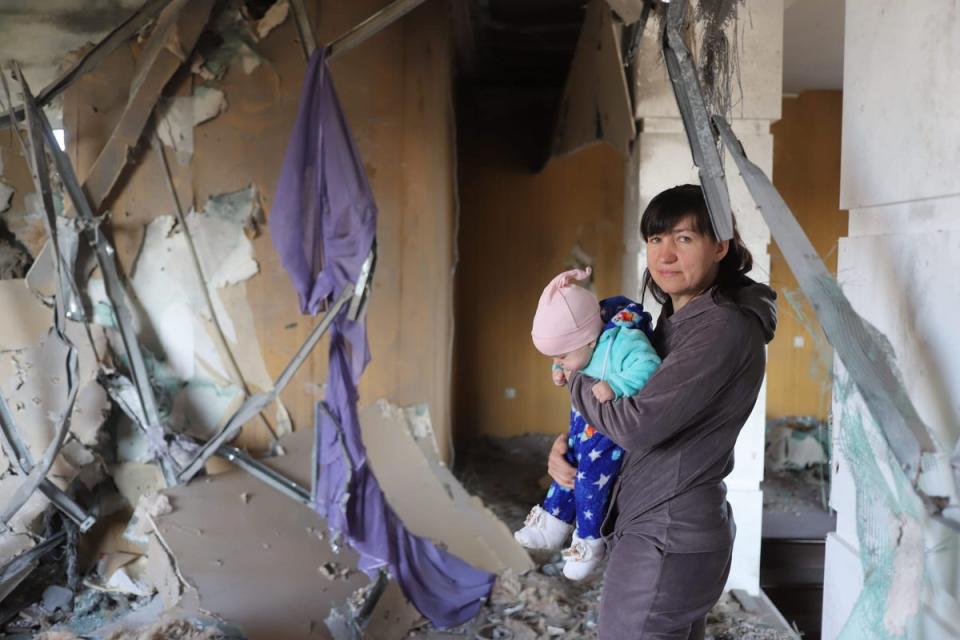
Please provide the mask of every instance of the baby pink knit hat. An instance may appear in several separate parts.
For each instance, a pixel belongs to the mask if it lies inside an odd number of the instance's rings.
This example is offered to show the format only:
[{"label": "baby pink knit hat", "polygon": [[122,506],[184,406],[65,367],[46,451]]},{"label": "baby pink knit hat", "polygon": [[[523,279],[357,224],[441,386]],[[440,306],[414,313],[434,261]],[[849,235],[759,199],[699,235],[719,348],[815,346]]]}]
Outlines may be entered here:
[{"label": "baby pink knit hat", "polygon": [[533,322],[532,336],[534,344],[538,351],[548,356],[559,356],[577,349],[597,338],[603,327],[598,299],[592,292],[572,283],[587,279],[592,271],[588,266],[586,270],[575,269],[559,274],[547,285],[540,298]]}]

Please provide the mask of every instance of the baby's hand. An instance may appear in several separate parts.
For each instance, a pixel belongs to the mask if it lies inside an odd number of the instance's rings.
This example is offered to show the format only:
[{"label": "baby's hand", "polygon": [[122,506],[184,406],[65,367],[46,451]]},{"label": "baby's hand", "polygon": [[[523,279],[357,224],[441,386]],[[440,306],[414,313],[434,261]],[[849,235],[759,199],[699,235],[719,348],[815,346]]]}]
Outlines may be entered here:
[{"label": "baby's hand", "polygon": [[558,365],[554,365],[552,371],[552,379],[555,385],[560,386],[565,386],[567,382],[566,374],[562,367]]},{"label": "baby's hand", "polygon": [[596,400],[601,403],[610,401],[615,398],[615,393],[608,383],[604,381],[600,381],[592,387],[592,392]]}]

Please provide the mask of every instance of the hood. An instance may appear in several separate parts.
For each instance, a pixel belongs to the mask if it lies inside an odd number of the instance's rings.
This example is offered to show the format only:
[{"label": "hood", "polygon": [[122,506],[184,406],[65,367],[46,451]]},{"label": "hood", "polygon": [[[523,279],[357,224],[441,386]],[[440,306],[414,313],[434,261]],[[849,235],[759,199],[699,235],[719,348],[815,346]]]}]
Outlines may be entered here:
[{"label": "hood", "polygon": [[775,291],[767,285],[751,281],[738,291],[737,302],[739,307],[747,313],[755,317],[760,323],[763,329],[767,344],[773,339],[777,323],[777,310],[776,303],[777,295]]}]

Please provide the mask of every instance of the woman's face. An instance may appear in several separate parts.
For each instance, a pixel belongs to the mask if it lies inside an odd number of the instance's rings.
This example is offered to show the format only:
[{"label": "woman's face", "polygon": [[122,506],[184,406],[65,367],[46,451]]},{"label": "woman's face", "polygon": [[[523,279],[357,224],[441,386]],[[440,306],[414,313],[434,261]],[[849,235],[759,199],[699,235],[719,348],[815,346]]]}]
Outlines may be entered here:
[{"label": "woman's face", "polygon": [[655,283],[670,296],[676,311],[712,284],[716,278],[720,262],[727,252],[729,241],[715,242],[712,238],[697,231],[694,222],[694,216],[690,215],[681,219],[673,228],[658,235],[651,235],[647,240],[647,266]]}]

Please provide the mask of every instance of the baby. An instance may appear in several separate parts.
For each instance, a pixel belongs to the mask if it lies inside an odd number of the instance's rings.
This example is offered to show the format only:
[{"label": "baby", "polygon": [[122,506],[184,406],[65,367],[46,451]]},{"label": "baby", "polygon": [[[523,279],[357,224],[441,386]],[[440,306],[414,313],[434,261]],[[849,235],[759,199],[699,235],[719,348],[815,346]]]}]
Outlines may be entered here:
[{"label": "baby", "polygon": [[[600,403],[637,394],[661,362],[649,340],[650,316],[637,304],[624,297],[608,299],[600,303],[592,293],[572,282],[589,278],[589,269],[566,271],[553,279],[543,292],[534,317],[532,335],[535,347],[543,354],[553,358],[553,382],[564,386],[570,374],[577,370],[599,381],[591,390]],[[576,410],[571,408],[567,460],[578,468],[573,490],[553,482],[542,505],[535,505],[525,520],[525,526],[513,535],[527,549],[560,550],[572,530],[572,543],[563,553],[565,577],[581,581],[595,570],[604,556],[604,543],[599,533],[613,484],[622,462],[623,450],[588,424]]]}]

